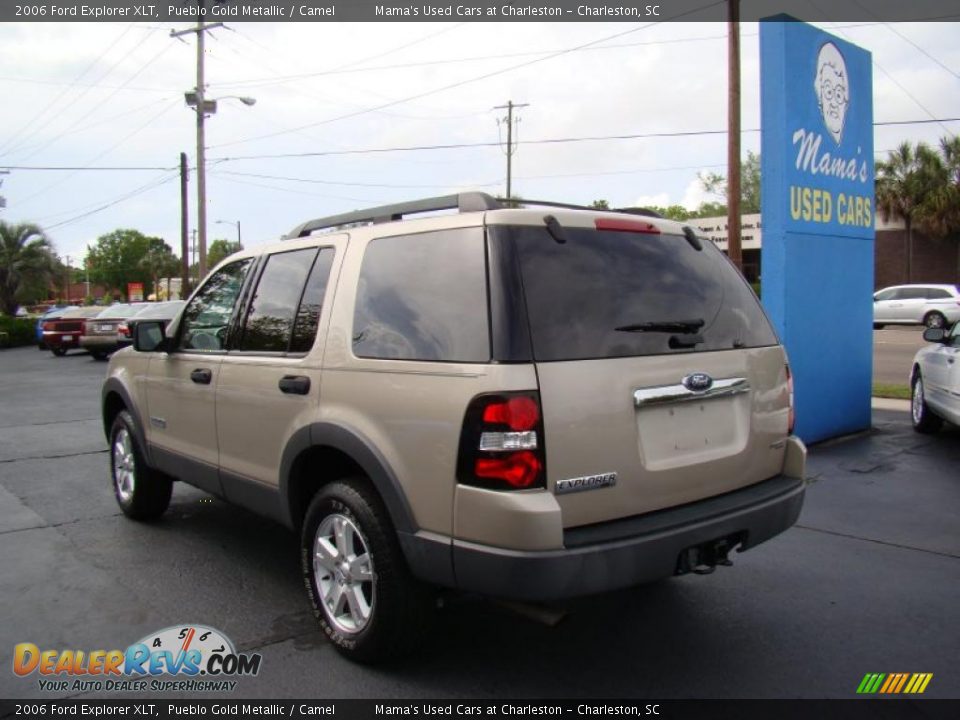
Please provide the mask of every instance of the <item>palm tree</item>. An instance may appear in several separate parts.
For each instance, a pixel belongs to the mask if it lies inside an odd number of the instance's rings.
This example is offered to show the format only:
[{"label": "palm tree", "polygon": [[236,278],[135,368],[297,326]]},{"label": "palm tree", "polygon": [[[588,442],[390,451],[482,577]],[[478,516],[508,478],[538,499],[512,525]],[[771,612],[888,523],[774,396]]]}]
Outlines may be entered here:
[{"label": "palm tree", "polygon": [[18,293],[26,284],[39,280],[46,282],[51,278],[54,260],[52,243],[38,226],[29,223],[13,224],[0,220],[0,310],[10,315],[15,315],[18,307]]},{"label": "palm tree", "polygon": [[955,136],[951,138],[942,138],[941,143],[937,185],[919,209],[917,217],[919,225],[931,236],[942,238],[954,235],[958,245],[957,277],[960,277],[960,226],[960,137]]},{"label": "palm tree", "polygon": [[905,142],[889,153],[887,160],[877,162],[875,188],[877,208],[885,221],[889,221],[891,217],[903,218],[906,232],[906,252],[907,282],[912,281],[913,233],[914,223],[922,213],[920,209],[930,198],[942,176],[943,164],[938,154],[924,143],[918,143],[915,150],[909,142]]}]

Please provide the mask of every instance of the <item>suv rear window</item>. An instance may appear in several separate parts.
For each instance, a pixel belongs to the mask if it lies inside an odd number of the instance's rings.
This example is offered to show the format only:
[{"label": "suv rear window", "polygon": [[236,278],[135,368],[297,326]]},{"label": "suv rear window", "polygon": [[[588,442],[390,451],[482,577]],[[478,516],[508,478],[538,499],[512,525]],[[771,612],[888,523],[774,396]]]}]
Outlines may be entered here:
[{"label": "suv rear window", "polygon": [[561,245],[542,227],[491,227],[491,234],[512,238],[520,265],[535,358],[539,362],[725,350],[776,345],[778,341],[753,292],[725,256],[708,240],[699,252],[683,236],[564,228],[567,241]]},{"label": "suv rear window", "polygon": [[484,236],[481,227],[373,239],[367,246],[360,272],[353,327],[353,352],[358,357],[456,362],[489,362],[490,352]]}]

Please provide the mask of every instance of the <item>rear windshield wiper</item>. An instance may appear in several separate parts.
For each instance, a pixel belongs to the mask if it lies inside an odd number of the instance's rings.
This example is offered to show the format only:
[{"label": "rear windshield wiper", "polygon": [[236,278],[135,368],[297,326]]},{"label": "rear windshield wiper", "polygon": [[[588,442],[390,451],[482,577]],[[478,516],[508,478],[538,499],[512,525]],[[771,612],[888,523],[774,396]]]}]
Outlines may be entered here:
[{"label": "rear windshield wiper", "polygon": [[626,325],[614,328],[615,331],[624,332],[650,332],[683,333],[692,334],[696,333],[704,326],[705,322],[702,318],[693,320],[679,320],[655,321]]}]

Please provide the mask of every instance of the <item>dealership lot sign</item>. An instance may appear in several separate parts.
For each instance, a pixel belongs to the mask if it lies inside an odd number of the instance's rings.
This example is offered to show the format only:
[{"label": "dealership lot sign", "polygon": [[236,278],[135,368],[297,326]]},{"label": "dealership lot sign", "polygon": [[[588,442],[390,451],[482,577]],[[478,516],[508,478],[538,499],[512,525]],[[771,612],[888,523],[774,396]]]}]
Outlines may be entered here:
[{"label": "dealership lot sign", "polygon": [[872,309],[875,205],[874,198],[872,79],[870,53],[805,23],[780,16],[761,22],[762,206],[764,229],[762,298],[789,354],[796,385],[797,433],[806,441],[816,441],[869,427],[872,360]]}]

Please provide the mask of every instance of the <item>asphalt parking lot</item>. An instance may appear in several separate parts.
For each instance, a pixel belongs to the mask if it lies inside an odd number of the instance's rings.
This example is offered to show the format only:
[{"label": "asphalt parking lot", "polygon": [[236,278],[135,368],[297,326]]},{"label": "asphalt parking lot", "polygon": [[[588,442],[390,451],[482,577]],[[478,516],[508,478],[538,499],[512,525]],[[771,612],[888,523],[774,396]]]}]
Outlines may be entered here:
[{"label": "asphalt parking lot", "polygon": [[299,575],[296,539],[285,529],[184,486],[176,486],[170,510],[161,522],[144,526],[124,519],[113,502],[99,412],[99,386],[107,366],[79,353],[61,359],[27,348],[0,352],[0,604],[5,609],[0,631],[0,698],[56,697],[39,690],[36,675],[22,679],[11,672],[13,645],[29,641],[45,649],[121,649],[150,633],[172,625],[200,623],[222,629],[242,650],[263,653],[260,675],[240,680],[235,698],[487,698],[491,697],[746,698],[851,698],[866,672],[928,672],[934,675],[923,697],[960,698],[960,430],[954,427],[930,438],[913,434],[905,411],[875,411],[873,431],[811,449],[807,502],[797,527],[707,576],[687,576],[635,589],[570,603],[563,621],[551,627],[490,601],[470,597],[453,599],[439,612],[435,628],[416,657],[396,665],[366,669],[343,661],[316,631]]}]

